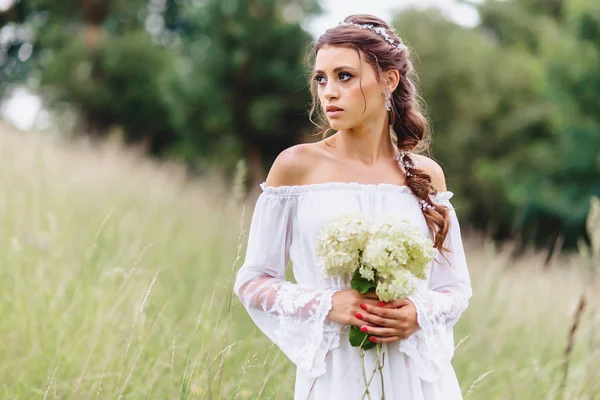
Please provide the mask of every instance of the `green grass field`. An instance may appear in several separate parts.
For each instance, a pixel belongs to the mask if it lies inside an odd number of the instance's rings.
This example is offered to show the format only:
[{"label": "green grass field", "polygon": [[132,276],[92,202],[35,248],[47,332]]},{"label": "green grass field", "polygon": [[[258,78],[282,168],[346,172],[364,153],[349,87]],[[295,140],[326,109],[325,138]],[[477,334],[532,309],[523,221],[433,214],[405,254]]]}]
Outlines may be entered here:
[{"label": "green grass field", "polygon": [[[116,145],[68,145],[10,131],[0,126],[0,385],[0,398],[5,399],[237,399],[292,399],[295,368],[255,327],[232,292],[233,275],[242,262],[247,228],[254,201],[237,205],[230,190],[217,179],[198,181],[187,179],[179,166],[156,163]],[[511,261],[506,250],[496,248],[488,241],[474,236],[465,238],[474,291],[471,304],[456,328],[457,349],[454,363],[466,399],[560,399],[566,348],[577,305],[589,279],[583,272],[590,262],[577,255],[556,257],[548,269],[543,267],[544,254],[533,252]],[[571,354],[564,399],[600,399],[600,334],[593,330],[599,326],[597,297],[589,298],[575,335],[575,346]]]}]

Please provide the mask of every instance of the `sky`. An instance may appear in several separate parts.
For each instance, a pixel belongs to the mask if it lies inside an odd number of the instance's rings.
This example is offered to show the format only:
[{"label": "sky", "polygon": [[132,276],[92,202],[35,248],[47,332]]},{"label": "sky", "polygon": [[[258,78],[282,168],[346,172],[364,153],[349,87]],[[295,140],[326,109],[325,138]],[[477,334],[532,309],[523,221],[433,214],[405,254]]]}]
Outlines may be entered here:
[{"label": "sky", "polygon": [[13,0],[0,0],[0,11],[3,11],[9,8],[9,6],[15,1]]},{"label": "sky", "polygon": [[[440,8],[449,19],[466,26],[475,26],[478,21],[478,16],[473,7],[460,3],[454,0],[321,0],[324,9],[324,13],[306,24],[304,28],[312,34],[315,38],[322,34],[325,30],[336,25],[347,16],[353,14],[372,14],[390,23],[395,12],[403,8],[412,7],[424,8],[431,7]],[[24,89],[16,89],[12,97],[0,105],[0,117],[9,121],[19,128],[26,130],[36,127],[42,129],[46,128],[49,122],[48,115],[42,108],[42,103],[38,97]],[[13,0],[0,0],[0,11],[8,6]],[[401,36],[401,27],[397,27]]]},{"label": "sky", "polygon": [[[415,7],[422,9],[429,7],[436,7],[442,10],[448,18],[462,25],[469,26],[477,25],[478,17],[477,13],[473,7],[465,4],[461,4],[455,0],[372,0],[368,1],[362,0],[322,0],[321,2],[325,10],[324,14],[307,24],[305,28],[316,37],[323,33],[325,30],[336,25],[347,16],[353,14],[372,14],[382,19],[387,22],[391,22],[392,17],[396,11],[404,8]],[[401,27],[397,27],[401,36]]]}]

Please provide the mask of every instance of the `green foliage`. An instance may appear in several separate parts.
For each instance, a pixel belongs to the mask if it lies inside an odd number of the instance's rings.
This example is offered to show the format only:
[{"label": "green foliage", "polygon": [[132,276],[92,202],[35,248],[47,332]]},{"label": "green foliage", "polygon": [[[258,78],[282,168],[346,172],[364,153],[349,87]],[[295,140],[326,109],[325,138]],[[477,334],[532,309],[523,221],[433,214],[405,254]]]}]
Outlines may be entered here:
[{"label": "green foliage", "polygon": [[118,35],[104,34],[97,48],[89,49],[82,40],[76,39],[69,42],[67,46],[57,50],[41,71],[41,85],[46,89],[46,98],[78,105],[91,131],[97,130],[104,131],[115,125],[124,126],[128,139],[133,141],[148,140],[151,145],[150,150],[156,152],[171,144],[175,139],[170,118],[172,105],[168,102],[173,96],[167,81],[174,71],[172,52],[166,48],[158,45],[140,31]]},{"label": "green foliage", "polygon": [[582,234],[590,196],[600,193],[600,128],[598,107],[600,103],[599,40],[594,28],[598,13],[591,13],[597,6],[584,1],[567,5],[557,1],[540,8],[538,2],[532,0],[498,2],[489,0],[478,6],[482,17],[482,26],[472,29],[460,27],[444,19],[439,13],[410,11],[399,15],[394,22],[399,31],[414,48],[419,57],[416,67],[421,77],[420,85],[435,131],[433,153],[446,171],[450,189],[460,194],[459,213],[479,227],[487,229],[497,238],[518,237],[523,245],[529,241],[551,247],[559,235],[567,246],[573,246]]},{"label": "green foliage", "polygon": [[[352,346],[356,347],[360,346],[364,351],[375,347],[376,343],[369,340],[370,336],[369,334],[361,331],[359,327],[355,326],[351,326],[349,332],[349,340]],[[363,278],[358,269],[354,273],[351,282],[351,288],[358,291],[362,294],[375,290],[376,286],[375,282],[378,280],[377,275],[373,281]]]},{"label": "green foliage", "polygon": [[[7,96],[12,86],[25,83],[29,77],[37,77],[55,51],[59,51],[74,38],[82,37],[84,24],[99,24],[106,32],[121,33],[127,29],[135,28],[140,29],[143,25],[138,18],[138,12],[148,3],[144,0],[113,0],[109,1],[81,0],[54,1],[50,0],[16,0],[8,10],[0,13],[0,29],[6,28],[0,50],[5,56],[0,58],[0,98]],[[30,50],[19,53],[30,46]]]},{"label": "green foliage", "polygon": [[[243,150],[256,156],[252,168],[271,162],[283,148],[294,144],[307,127],[305,105],[309,96],[304,79],[303,50],[310,37],[298,23],[321,10],[316,0],[194,1],[124,1],[96,2],[92,0],[57,2],[45,0],[23,0],[5,13],[0,13],[0,25],[8,23],[29,27],[32,31],[33,55],[22,63],[14,57],[0,69],[12,83],[22,82],[27,75],[39,76],[39,88],[50,105],[73,104],[80,112],[84,121],[83,130],[102,136],[114,125],[122,126],[127,140],[145,142],[153,153],[169,153],[194,163],[201,157],[211,158],[234,167]],[[25,41],[15,39],[12,53],[16,54]]]},{"label": "green foliage", "polygon": [[[246,154],[261,153],[266,158],[261,163],[270,164],[281,150],[296,143],[298,138],[307,127],[305,106],[310,96],[304,79],[305,71],[303,61],[305,47],[310,37],[298,24],[287,21],[283,15],[283,11],[294,12],[299,20],[320,10],[315,1],[294,2],[288,1],[265,0],[249,2],[238,0],[224,2],[217,0],[208,0],[200,7],[189,6],[185,12],[188,29],[184,38],[183,53],[185,67],[178,76],[183,100],[188,106],[187,123],[183,148],[213,148],[223,143],[226,136],[232,136],[243,145]],[[204,135],[197,135],[198,130],[204,131]]]},{"label": "green foliage", "polygon": [[364,350],[368,350],[375,347],[376,343],[369,340],[370,336],[369,334],[361,331],[359,327],[352,325],[349,330],[349,341],[352,347],[360,347]]},{"label": "green foliage", "polygon": [[358,291],[362,294],[364,294],[371,290],[375,290],[376,286],[375,282],[377,281],[377,276],[374,277],[376,278],[372,281],[365,279],[360,273],[358,268],[354,273],[354,274],[351,280],[351,288]]}]

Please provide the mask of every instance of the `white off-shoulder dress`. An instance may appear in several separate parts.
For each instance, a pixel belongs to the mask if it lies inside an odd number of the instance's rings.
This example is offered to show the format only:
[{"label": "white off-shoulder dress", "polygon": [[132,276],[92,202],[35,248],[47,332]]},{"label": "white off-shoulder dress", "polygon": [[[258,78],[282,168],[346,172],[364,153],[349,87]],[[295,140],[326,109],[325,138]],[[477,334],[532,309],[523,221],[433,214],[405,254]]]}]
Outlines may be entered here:
[{"label": "white off-shoulder dress", "polygon": [[[332,296],[336,291],[350,288],[350,281],[324,276],[318,265],[315,253],[317,239],[322,227],[337,215],[350,212],[361,212],[376,220],[391,214],[400,214],[419,227],[425,236],[432,238],[416,197],[409,187],[389,184],[370,184],[332,182],[297,186],[267,187],[264,183],[252,217],[245,260],[237,275],[234,290],[256,324],[287,356],[297,367],[294,399],[341,400],[361,399],[365,388],[358,348],[350,346],[348,339],[348,327],[325,319],[332,306]],[[451,363],[454,351],[453,327],[467,307],[472,292],[458,220],[449,200],[454,194],[448,191],[439,193],[431,199],[450,208],[450,227],[444,246],[451,251],[443,257],[438,253],[428,268],[428,279],[421,282],[415,294],[409,297],[416,307],[420,329],[406,340],[382,346],[385,353],[384,380],[385,399],[390,400],[451,400],[462,399],[461,391]],[[378,374],[369,386],[372,399],[380,399],[382,390]],[[375,360],[375,349],[366,352],[365,362],[368,371],[372,371]],[[296,283],[287,282],[285,272],[290,259]]]}]

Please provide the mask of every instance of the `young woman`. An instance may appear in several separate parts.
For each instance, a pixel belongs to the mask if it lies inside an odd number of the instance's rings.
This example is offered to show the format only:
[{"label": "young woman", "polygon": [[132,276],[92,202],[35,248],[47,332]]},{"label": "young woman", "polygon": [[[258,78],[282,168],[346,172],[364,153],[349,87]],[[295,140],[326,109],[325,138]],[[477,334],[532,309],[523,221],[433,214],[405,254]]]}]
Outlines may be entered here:
[{"label": "young woman", "polygon": [[[465,309],[472,293],[458,220],[449,200],[453,194],[447,191],[443,171],[435,161],[413,152],[425,149],[429,137],[428,124],[418,109],[416,89],[411,78],[413,71],[407,47],[384,21],[369,15],[353,15],[324,33],[316,42],[313,87],[314,110],[323,111],[329,130],[336,131],[319,142],[294,146],[282,152],[272,166],[254,211],[245,261],[237,276],[234,290],[256,324],[297,366],[295,399],[360,399],[366,390],[358,349],[348,344],[349,325],[363,327],[384,347],[384,393],[379,379],[373,379],[369,387],[371,398],[426,400],[451,400],[463,398],[451,362],[454,348],[453,327]],[[436,259],[428,266],[428,277],[411,297],[386,304],[379,302],[375,295],[362,296],[343,279],[324,276],[317,264],[315,248],[320,229],[337,214],[360,211],[376,219],[389,214],[400,214],[419,227],[437,248]],[[290,259],[297,284],[286,281],[285,270]],[[368,350],[365,359],[368,371],[372,370],[375,351]]]}]

